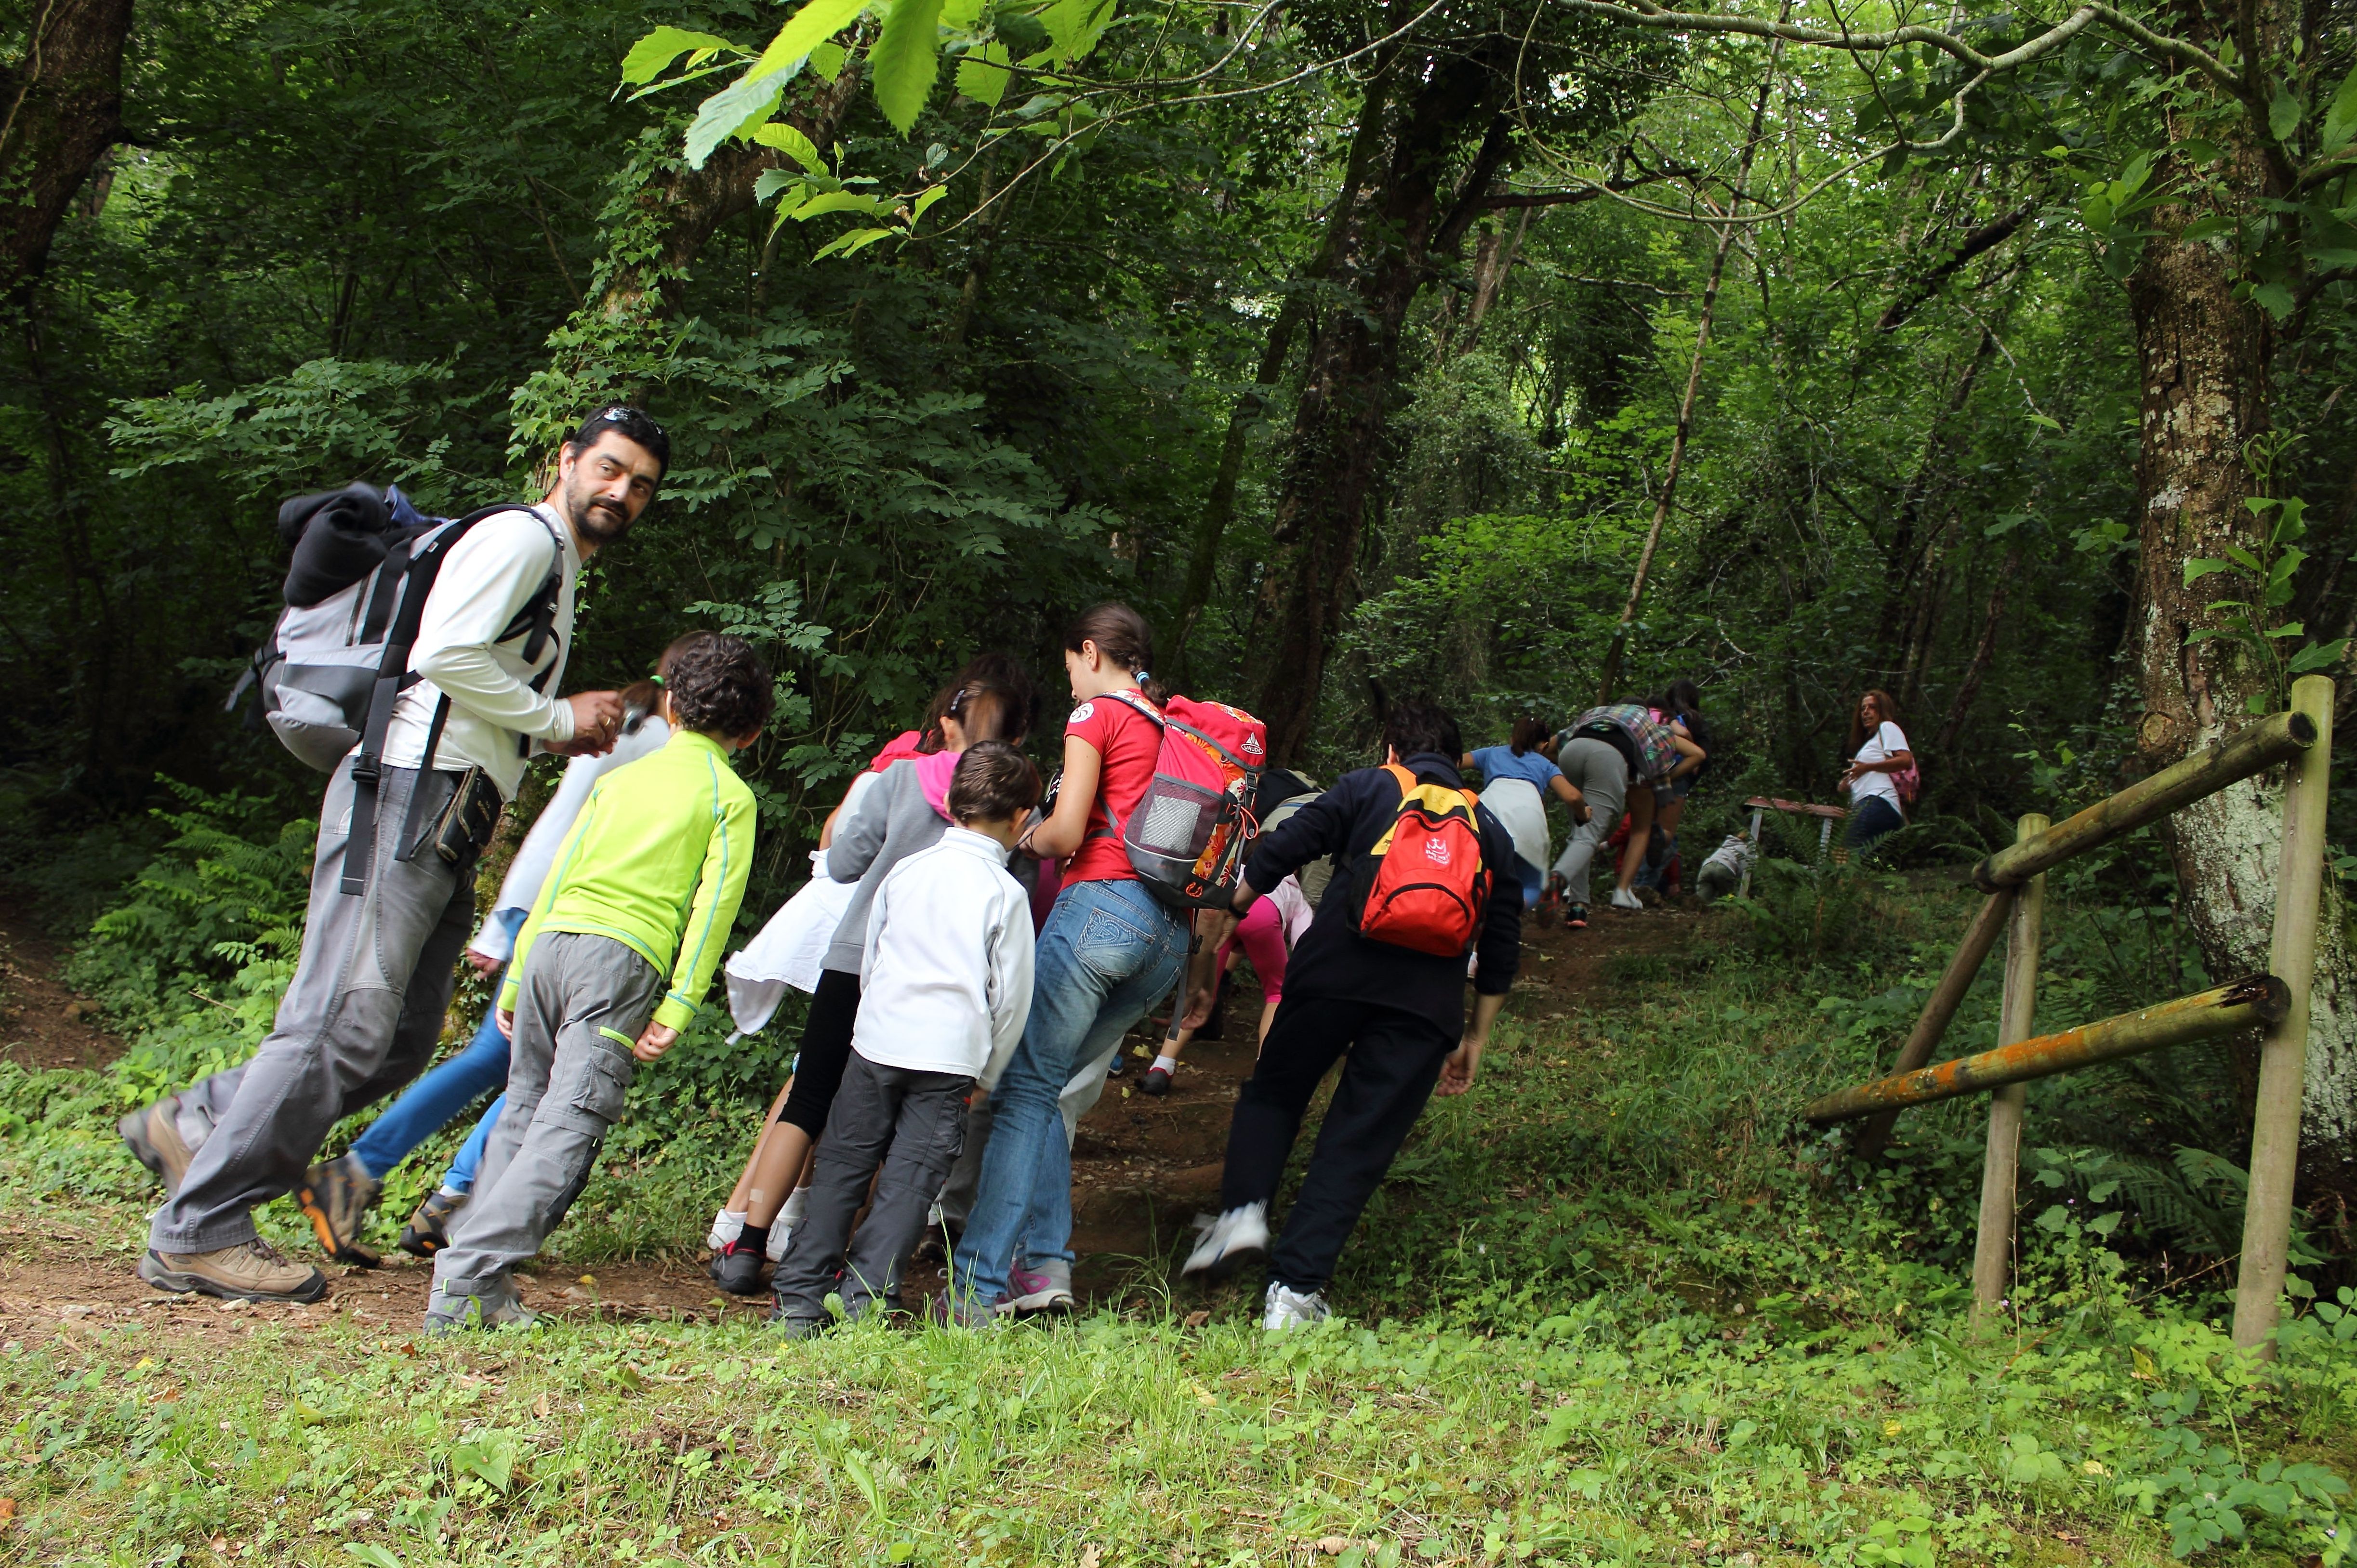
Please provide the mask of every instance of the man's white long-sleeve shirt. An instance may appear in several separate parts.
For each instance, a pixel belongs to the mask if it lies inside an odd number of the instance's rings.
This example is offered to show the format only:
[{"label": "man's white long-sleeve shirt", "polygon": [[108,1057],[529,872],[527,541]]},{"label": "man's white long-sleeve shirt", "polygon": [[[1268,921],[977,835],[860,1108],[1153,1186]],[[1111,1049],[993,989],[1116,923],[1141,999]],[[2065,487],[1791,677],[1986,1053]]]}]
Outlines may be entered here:
[{"label": "man's white long-sleeve shirt", "polygon": [[1034,933],[1028,894],[1005,869],[1006,848],[986,835],[952,825],[937,843],[901,861],[884,878],[869,912],[862,961],[863,986],[853,1046],[859,1056],[882,1066],[974,1077],[985,1089],[992,1087],[1020,1039],[1032,1001]]},{"label": "man's white long-sleeve shirt", "polygon": [[[424,678],[401,695],[386,734],[382,761],[392,767],[420,768],[425,737],[438,698],[448,695],[452,708],[436,751],[436,766],[447,769],[480,766],[511,799],[521,780],[526,760],[520,736],[558,745],[573,737],[571,709],[556,697],[571,640],[576,585],[582,562],[571,530],[550,506],[543,505],[500,513],[477,523],[445,558],[423,612],[409,667]],[[557,571],[557,602],[550,636],[536,662],[524,659],[529,629],[498,641],[536,598],[554,564]],[[544,670],[548,672],[536,693],[531,683]]]}]

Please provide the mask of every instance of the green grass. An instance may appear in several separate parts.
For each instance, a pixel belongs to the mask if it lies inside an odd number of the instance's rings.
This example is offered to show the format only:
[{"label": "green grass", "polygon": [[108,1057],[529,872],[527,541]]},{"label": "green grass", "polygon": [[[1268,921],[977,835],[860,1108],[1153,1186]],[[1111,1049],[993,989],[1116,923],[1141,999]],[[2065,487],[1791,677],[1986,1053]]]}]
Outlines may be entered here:
[{"label": "green grass", "polygon": [[[1260,1337],[1243,1290],[1201,1299],[1142,1269],[1133,1311],[983,1336],[867,1326],[795,1346],[743,1325],[584,1325],[447,1342],[258,1310],[249,1335],[101,1325],[28,1332],[0,1359],[15,1519],[0,1553],[43,1563],[237,1560],[309,1563],[874,1562],[1142,1564],[1309,1562],[1989,1563],[2339,1563],[2356,1515],[2340,1512],[2357,1466],[2357,1316],[2347,1294],[2302,1310],[2274,1368],[2249,1368],[2220,1332],[2222,1268],[2163,1269],[2157,1217],[2038,1141],[2072,1123],[2103,1085],[2066,1079],[2033,1098],[2029,1139],[2050,1180],[2026,1193],[2018,1286],[2003,1323],[1978,1337],[1963,1319],[1981,1109],[1963,1102],[1910,1117],[1898,1159],[1869,1173],[1795,1120],[1808,1096],[1861,1074],[1935,971],[1962,907],[1919,899],[1878,916],[1877,940],[1813,970],[1746,956],[1727,929],[1706,948],[1723,961],[1622,968],[1609,993],[1547,1018],[1507,1017],[1477,1093],[1435,1104],[1356,1237],[1332,1294],[1346,1321],[1282,1340]],[[0,1206],[20,1221],[136,1226],[140,1190],[106,1141],[107,1079],[0,1073]],[[556,1250],[583,1262],[691,1236],[741,1151],[701,1109],[639,1145],[589,1193]],[[1988,1026],[1985,998],[1969,1004],[1957,1038]]]}]

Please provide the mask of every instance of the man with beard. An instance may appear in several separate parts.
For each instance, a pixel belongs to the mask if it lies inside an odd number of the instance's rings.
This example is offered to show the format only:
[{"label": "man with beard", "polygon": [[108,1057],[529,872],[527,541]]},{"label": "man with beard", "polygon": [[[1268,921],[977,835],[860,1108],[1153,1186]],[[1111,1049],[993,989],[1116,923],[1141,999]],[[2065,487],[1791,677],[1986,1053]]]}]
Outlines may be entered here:
[{"label": "man with beard", "polygon": [[[561,449],[556,479],[541,503],[485,516],[447,553],[425,602],[408,668],[419,678],[401,693],[382,741],[372,830],[353,819],[369,796],[352,779],[357,746],[334,773],[324,798],[301,958],[270,1034],[251,1060],[124,1119],[123,1131],[135,1154],[164,1178],[170,1197],[154,1217],[139,1274],[160,1290],[252,1300],[316,1301],[327,1289],[319,1270],[287,1259],[257,1236],[251,1210],[297,1186],[334,1122],[399,1089],[422,1071],[435,1049],[472,915],[476,843],[450,860],[422,841],[478,771],[501,801],[513,796],[532,751],[598,755],[612,746],[624,715],[619,693],[603,691],[554,698],[571,645],[576,582],[586,558],[622,536],[655,494],[669,457],[669,438],[642,411],[617,404],[592,414]],[[370,1261],[350,1245],[358,1217],[306,1202],[324,1246],[348,1261]],[[361,892],[342,891],[348,846],[369,859]]]}]

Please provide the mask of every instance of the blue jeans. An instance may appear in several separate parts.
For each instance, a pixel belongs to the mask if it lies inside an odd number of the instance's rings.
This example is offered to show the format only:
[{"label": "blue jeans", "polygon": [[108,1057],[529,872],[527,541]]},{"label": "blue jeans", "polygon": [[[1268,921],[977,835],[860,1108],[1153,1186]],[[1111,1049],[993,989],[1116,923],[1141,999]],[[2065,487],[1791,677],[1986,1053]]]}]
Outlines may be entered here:
[{"label": "blue jeans", "polygon": [[489,1136],[496,1126],[506,1102],[506,1097],[504,1093],[494,1099],[479,1122],[439,1184],[444,1188],[461,1194],[471,1192]]},{"label": "blue jeans", "polygon": [[[468,1046],[419,1078],[352,1145],[351,1152],[371,1176],[381,1180],[417,1147],[485,1094],[502,1087],[507,1080],[510,1049],[508,1038],[499,1031],[490,1008]],[[500,910],[494,918],[510,926],[511,938],[522,922],[524,910]]]},{"label": "blue jeans", "polygon": [[1853,806],[1844,837],[1845,843],[1861,860],[1869,854],[1881,840],[1906,825],[1903,815],[1886,797],[1876,795],[1867,797]]},{"label": "blue jeans", "polygon": [[979,1303],[993,1303],[1006,1294],[1008,1273],[1018,1238],[1030,1262],[1071,1258],[1071,1153],[1057,1100],[1079,1068],[1114,1051],[1125,1032],[1171,990],[1184,966],[1189,939],[1186,924],[1135,881],[1089,881],[1065,886],[1038,940],[1032,1004],[1023,1036],[992,1095],[993,1125],[968,1221],[954,1259],[953,1288]]}]

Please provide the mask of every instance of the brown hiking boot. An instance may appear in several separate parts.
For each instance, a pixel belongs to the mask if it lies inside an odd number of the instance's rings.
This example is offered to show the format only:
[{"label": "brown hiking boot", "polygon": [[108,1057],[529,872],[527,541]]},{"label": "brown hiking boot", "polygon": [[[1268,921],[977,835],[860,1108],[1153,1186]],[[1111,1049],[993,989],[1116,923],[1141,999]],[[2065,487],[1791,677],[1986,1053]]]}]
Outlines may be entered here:
[{"label": "brown hiking boot", "polygon": [[176,1195],[194,1155],[179,1134],[177,1122],[178,1096],[169,1094],[161,1101],[124,1116],[118,1122],[118,1133],[137,1160],[159,1177],[168,1197]]},{"label": "brown hiking boot", "polygon": [[296,1194],[298,1204],[312,1224],[322,1250],[334,1261],[372,1268],[382,1262],[381,1255],[356,1240],[382,1190],[382,1182],[370,1175],[356,1157],[348,1153],[337,1159],[310,1166]]},{"label": "brown hiking boot", "polygon": [[194,1292],[226,1299],[307,1303],[318,1300],[327,1291],[327,1278],[316,1268],[290,1261],[259,1238],[230,1247],[200,1254],[145,1252],[137,1269],[140,1276],[156,1288],[176,1294]]}]

